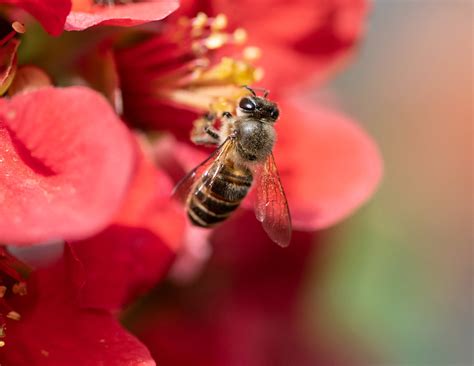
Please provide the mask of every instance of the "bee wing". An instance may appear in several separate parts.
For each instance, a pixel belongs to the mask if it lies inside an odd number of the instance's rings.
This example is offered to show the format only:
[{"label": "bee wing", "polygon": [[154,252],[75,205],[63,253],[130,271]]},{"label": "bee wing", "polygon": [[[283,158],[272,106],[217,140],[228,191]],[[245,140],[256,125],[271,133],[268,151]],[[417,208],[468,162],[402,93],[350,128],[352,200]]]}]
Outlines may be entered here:
[{"label": "bee wing", "polygon": [[257,220],[261,222],[264,229],[271,239],[282,247],[286,247],[290,243],[291,237],[291,218],[287,201],[279,176],[274,159],[273,154],[270,154],[263,165],[258,172],[258,180],[256,186],[256,191],[255,212]]},{"label": "bee wing", "polygon": [[207,174],[216,163],[220,163],[225,157],[230,150],[233,144],[233,139],[229,137],[210,155],[210,156],[185,176],[178,182],[174,188],[172,193],[172,197],[184,203],[187,199],[189,194],[196,183],[203,175]]}]

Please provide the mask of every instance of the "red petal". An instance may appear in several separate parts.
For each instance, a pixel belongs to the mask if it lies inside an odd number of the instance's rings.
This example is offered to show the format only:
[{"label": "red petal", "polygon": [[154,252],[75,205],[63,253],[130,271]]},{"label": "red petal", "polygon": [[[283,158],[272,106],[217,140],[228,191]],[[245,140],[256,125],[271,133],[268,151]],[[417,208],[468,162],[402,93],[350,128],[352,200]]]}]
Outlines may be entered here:
[{"label": "red petal", "polygon": [[46,0],[48,1],[40,0],[2,0],[2,3],[10,4],[24,9],[34,16],[50,34],[55,35],[61,34],[64,28],[65,20],[71,9],[71,0]]},{"label": "red petal", "polygon": [[79,9],[71,12],[67,18],[65,28],[67,30],[83,30],[90,27],[101,24],[105,25],[126,26],[132,26],[154,21],[160,20],[166,17],[178,8],[179,4],[177,0],[153,0],[144,2],[126,4],[114,6],[93,6],[87,9]]},{"label": "red petal", "polygon": [[2,165],[0,202],[0,241],[21,244],[48,240],[57,238],[77,239],[89,236],[104,228],[111,220],[121,203],[127,188],[134,158],[130,134],[105,100],[98,94],[81,86],[62,89],[46,88],[33,92],[17,95],[10,100],[0,99],[0,161]]},{"label": "red petal", "polygon": [[172,185],[168,177],[154,167],[152,163],[142,156],[139,162],[136,174],[126,200],[114,225],[95,237],[71,245],[82,266],[78,279],[83,282],[79,299],[82,306],[110,309],[116,309],[152,287],[166,274],[179,247],[184,240],[185,230],[184,211],[170,200]]},{"label": "red petal", "polygon": [[115,222],[122,225],[147,228],[163,239],[168,247],[174,251],[178,250],[184,236],[184,215],[178,204],[171,199],[171,193],[173,188],[173,184],[168,176],[162,171],[157,169],[151,159],[152,152],[150,147],[143,147],[151,150],[149,152],[140,152],[134,179],[128,193],[127,197]]},{"label": "red petal", "polygon": [[146,348],[134,337],[125,331],[111,314],[105,311],[80,309],[75,303],[75,285],[71,277],[70,261],[64,260],[47,269],[39,270],[34,273],[28,283],[29,295],[19,298],[20,302],[16,307],[22,316],[21,321],[9,321],[7,332],[6,345],[0,354],[0,364],[21,366],[34,365],[42,366],[69,365],[130,365],[151,366],[155,364]]},{"label": "red petal", "polygon": [[[78,302],[83,307],[110,310],[116,310],[120,308],[152,288],[167,272],[175,256],[175,252],[155,233],[146,227],[136,227],[113,225],[102,233],[82,242],[76,242],[71,245],[81,265],[76,274],[76,280],[83,283],[79,293]],[[163,218],[164,222],[173,227],[174,223]]]},{"label": "red petal", "polygon": [[332,225],[350,214],[372,195],[381,177],[382,165],[379,153],[373,141],[360,127],[341,114],[307,103],[293,103],[288,101],[281,104],[281,120],[277,122],[278,141],[275,150],[275,158],[290,207],[294,227],[307,230],[319,229]]},{"label": "red petal", "polygon": [[78,70],[83,78],[87,81],[89,86],[98,91],[107,98],[114,108],[119,113],[121,112],[122,104],[122,99],[118,76],[116,70],[115,60],[113,54],[110,39],[107,40],[88,52],[84,56],[78,63]]},{"label": "red petal", "polygon": [[304,339],[296,332],[298,307],[308,266],[314,259],[314,252],[319,246],[313,245],[314,233],[295,233],[293,245],[283,250],[271,241],[251,213],[247,212],[217,229],[214,236],[215,252],[205,272],[192,287],[198,291],[182,291],[179,287],[167,293],[167,303],[150,304],[137,313],[141,321],[137,324],[138,336],[148,347],[153,356],[163,365],[275,365],[285,364],[298,365],[314,365],[319,364],[309,357],[308,349],[304,354]]}]

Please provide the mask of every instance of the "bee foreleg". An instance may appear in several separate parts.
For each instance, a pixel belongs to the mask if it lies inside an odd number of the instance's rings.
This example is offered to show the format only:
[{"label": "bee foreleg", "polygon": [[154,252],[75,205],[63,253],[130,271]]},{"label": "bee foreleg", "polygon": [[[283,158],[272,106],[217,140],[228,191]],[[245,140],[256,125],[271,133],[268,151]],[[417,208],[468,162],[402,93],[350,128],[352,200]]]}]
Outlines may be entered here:
[{"label": "bee foreleg", "polygon": [[201,145],[218,145],[220,141],[219,135],[217,130],[213,127],[209,125],[205,125],[203,129],[204,133],[200,134],[194,134],[191,136],[191,140],[196,144]]},{"label": "bee foreleg", "polygon": [[231,113],[226,111],[222,113],[222,118],[223,118],[228,121],[233,121],[234,119]]}]

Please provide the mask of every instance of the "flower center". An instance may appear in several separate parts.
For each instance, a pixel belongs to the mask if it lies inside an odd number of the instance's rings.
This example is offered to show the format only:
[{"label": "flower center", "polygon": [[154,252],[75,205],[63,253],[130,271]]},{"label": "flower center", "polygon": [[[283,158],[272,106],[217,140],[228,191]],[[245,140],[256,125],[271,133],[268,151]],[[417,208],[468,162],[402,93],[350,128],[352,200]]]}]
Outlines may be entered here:
[{"label": "flower center", "polygon": [[218,114],[225,111],[234,111],[238,98],[247,93],[240,85],[251,84],[261,79],[263,71],[252,64],[261,55],[258,48],[245,46],[247,35],[244,29],[239,28],[231,32],[227,30],[227,17],[222,14],[211,18],[200,12],[195,18],[180,18],[176,24],[166,24],[173,29],[167,29],[159,35],[155,35],[133,47],[116,50],[116,60],[123,92],[124,107],[127,108],[127,98],[132,99],[138,95],[149,100],[153,99],[173,105],[177,104],[199,112],[210,112]]},{"label": "flower center", "polygon": [[27,293],[27,289],[25,279],[30,271],[29,267],[11,255],[4,247],[0,247],[0,347],[5,346],[6,331],[7,325],[10,320],[19,321],[21,317],[19,313],[14,310],[9,303],[9,301],[16,296],[25,296]]}]

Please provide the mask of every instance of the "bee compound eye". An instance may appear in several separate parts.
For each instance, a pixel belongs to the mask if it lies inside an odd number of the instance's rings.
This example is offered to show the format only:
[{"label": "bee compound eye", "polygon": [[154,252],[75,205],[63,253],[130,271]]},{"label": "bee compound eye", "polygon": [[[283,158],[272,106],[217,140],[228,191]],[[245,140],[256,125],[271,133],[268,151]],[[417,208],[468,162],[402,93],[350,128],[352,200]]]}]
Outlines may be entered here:
[{"label": "bee compound eye", "polygon": [[278,108],[274,108],[271,113],[271,118],[275,120],[279,117],[279,112]]},{"label": "bee compound eye", "polygon": [[245,97],[240,100],[239,105],[240,108],[246,111],[251,111],[255,110],[256,106],[254,102],[249,98],[247,97]]}]

